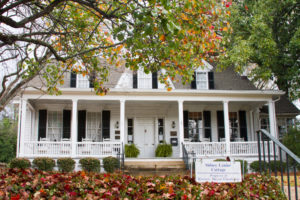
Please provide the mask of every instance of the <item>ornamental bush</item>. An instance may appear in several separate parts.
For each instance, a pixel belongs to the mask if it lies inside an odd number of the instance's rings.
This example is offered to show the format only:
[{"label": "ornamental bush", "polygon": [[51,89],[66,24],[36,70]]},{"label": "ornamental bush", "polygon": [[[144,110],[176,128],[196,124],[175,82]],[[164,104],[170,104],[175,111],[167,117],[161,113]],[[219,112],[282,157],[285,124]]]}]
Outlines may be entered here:
[{"label": "ornamental bush", "polygon": [[59,170],[59,171],[66,172],[72,172],[74,170],[75,166],[75,161],[71,158],[59,158],[57,161],[57,166]]},{"label": "ornamental bush", "polygon": [[107,157],[103,159],[103,168],[104,168],[106,172],[111,173],[113,173],[119,166],[119,160],[117,158],[110,156],[111,157]]},{"label": "ornamental bush", "polygon": [[16,168],[23,169],[30,168],[31,166],[31,164],[29,160],[25,158],[16,158],[12,159],[9,166],[11,167],[9,168]]},{"label": "ornamental bush", "polygon": [[140,155],[140,150],[137,148],[135,144],[126,144],[125,147],[125,156],[128,158],[134,158],[138,157],[139,153]]},{"label": "ornamental bush", "polygon": [[39,169],[37,170],[48,171],[53,171],[53,169],[55,166],[55,160],[51,158],[45,157],[38,157],[33,160],[33,167]]},{"label": "ornamental bush", "polygon": [[172,148],[171,144],[170,144],[162,143],[164,144],[159,144],[156,149],[155,154],[156,157],[168,157],[172,156]]},{"label": "ornamental bush", "polygon": [[79,160],[79,162],[81,165],[82,170],[89,172],[100,172],[100,160],[96,158],[90,157],[86,157],[88,158],[83,158]]},{"label": "ornamental bush", "polygon": [[[276,165],[276,170],[279,172],[281,170],[280,167],[280,161],[276,161],[274,165],[274,161],[270,161],[270,163],[262,161],[261,160],[262,166],[262,171],[267,172],[269,169],[269,164],[270,166],[271,172],[275,172],[275,167]],[[253,161],[250,165],[250,169],[255,172],[259,172],[260,168],[259,170],[259,161]],[[284,162],[282,162],[282,167],[284,173],[286,169],[286,163]]]}]

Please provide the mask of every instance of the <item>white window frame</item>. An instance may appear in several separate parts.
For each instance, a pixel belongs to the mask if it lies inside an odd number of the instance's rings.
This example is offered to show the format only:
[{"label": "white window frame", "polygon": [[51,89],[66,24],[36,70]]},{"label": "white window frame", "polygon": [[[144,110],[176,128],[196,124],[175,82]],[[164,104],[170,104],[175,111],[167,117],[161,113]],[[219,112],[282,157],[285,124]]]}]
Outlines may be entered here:
[{"label": "white window frame", "polygon": [[[61,141],[63,134],[63,112],[61,111],[48,111],[47,114],[47,127],[46,138],[51,141]],[[57,120],[55,121],[53,120],[55,115],[56,115]]]},{"label": "white window frame", "polygon": [[137,74],[138,82],[138,88],[141,89],[152,89],[152,74],[150,71],[149,74],[147,74],[142,70],[144,69],[139,69],[137,73],[139,74]]},{"label": "white window frame", "polygon": [[[204,71],[196,71],[196,88],[200,90],[204,89],[203,90],[209,89],[207,88],[209,87],[208,80],[208,72]],[[201,75],[200,77],[200,74],[204,74],[205,75],[202,77],[206,77],[204,79],[200,79]],[[198,87],[201,85],[205,85],[205,87]],[[204,83],[205,84],[200,84],[200,83]]]},{"label": "white window frame", "polygon": [[87,75],[83,76],[82,74],[77,74],[76,80],[76,84],[77,88],[89,88],[89,84],[90,85],[89,79]]}]

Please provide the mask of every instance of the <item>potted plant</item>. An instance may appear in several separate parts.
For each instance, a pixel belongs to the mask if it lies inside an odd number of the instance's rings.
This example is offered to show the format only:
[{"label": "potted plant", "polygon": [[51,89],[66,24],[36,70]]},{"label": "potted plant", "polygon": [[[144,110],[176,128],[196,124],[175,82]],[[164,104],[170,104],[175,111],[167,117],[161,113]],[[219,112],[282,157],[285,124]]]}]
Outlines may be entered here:
[{"label": "potted plant", "polygon": [[125,147],[125,156],[128,158],[134,158],[138,157],[139,153],[140,155],[140,150],[137,148],[135,144],[126,144]]},{"label": "potted plant", "polygon": [[172,152],[173,152],[171,144],[162,143],[164,144],[159,144],[156,149],[155,154],[156,157],[170,157],[172,156]]}]

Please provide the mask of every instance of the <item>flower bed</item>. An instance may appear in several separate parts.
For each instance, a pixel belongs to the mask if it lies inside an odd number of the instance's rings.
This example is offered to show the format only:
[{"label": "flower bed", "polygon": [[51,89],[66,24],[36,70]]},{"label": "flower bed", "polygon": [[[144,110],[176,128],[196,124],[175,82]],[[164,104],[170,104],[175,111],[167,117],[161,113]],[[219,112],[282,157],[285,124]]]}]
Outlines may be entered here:
[{"label": "flower bed", "polygon": [[222,184],[211,183],[197,184],[193,178],[176,176],[156,177],[136,177],[120,174],[103,174],[79,172],[69,173],[47,172],[29,169],[24,170],[10,169],[0,169],[0,199],[10,199],[14,200],[23,199],[73,199],[162,199],[262,199],[286,199],[281,191],[277,181],[275,179],[257,174],[251,174],[247,175],[242,183]]}]

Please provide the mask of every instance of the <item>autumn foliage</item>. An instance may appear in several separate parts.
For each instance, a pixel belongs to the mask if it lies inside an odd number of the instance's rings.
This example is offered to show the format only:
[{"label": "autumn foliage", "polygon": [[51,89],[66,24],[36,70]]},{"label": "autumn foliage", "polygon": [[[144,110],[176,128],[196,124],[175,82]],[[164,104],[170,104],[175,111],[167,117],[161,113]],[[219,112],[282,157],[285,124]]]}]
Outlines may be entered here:
[{"label": "autumn foliage", "polygon": [[206,199],[262,199],[286,199],[281,191],[277,181],[275,179],[257,174],[251,174],[247,175],[242,183],[224,183],[220,184],[214,183],[206,183],[200,184],[196,183],[194,179],[187,176],[143,177],[135,177],[123,174],[105,174],[78,172],[74,173],[42,172],[42,171],[27,169],[28,170],[6,169],[1,171],[0,192],[0,199],[10,199],[14,200],[23,199],[117,199]]}]

